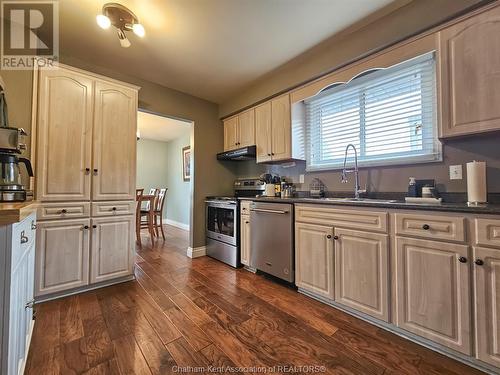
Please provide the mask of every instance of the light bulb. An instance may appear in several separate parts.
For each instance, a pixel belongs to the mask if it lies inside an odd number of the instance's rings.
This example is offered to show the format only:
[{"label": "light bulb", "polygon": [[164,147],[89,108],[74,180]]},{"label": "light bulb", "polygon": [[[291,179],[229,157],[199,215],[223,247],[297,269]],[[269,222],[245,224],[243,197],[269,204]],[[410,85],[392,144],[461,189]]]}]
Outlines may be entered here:
[{"label": "light bulb", "polygon": [[111,25],[111,21],[110,20],[107,16],[100,14],[101,15],[97,15],[96,18],[97,23],[100,27],[104,29],[108,29]]},{"label": "light bulb", "polygon": [[133,24],[132,28],[134,33],[141,38],[145,36],[145,30],[143,26],[141,24],[137,23],[138,24]]}]

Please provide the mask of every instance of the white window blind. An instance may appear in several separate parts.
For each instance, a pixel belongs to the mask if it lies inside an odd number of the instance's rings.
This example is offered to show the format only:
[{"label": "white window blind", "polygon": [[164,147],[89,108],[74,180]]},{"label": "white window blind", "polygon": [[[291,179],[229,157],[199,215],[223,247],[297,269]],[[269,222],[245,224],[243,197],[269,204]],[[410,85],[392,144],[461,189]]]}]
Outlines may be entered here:
[{"label": "white window blind", "polygon": [[[337,85],[306,101],[307,157],[307,170],[335,169],[343,166],[345,147],[351,143],[358,149],[358,165],[363,166],[382,166],[386,165],[436,161],[441,160],[441,145],[437,138],[435,78],[435,58],[432,52],[388,68],[372,71],[359,76],[347,83]],[[348,156],[353,159],[352,152]]]}]

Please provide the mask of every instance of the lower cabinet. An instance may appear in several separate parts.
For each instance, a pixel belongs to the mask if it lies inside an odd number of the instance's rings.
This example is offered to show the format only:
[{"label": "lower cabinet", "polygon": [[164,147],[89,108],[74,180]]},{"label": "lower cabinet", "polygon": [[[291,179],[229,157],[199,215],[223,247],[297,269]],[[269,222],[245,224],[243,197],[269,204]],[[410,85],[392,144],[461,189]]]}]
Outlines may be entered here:
[{"label": "lower cabinet", "polygon": [[389,252],[387,235],[335,228],[335,248],[335,301],[339,303],[387,322],[389,318],[389,303],[388,299],[389,283],[388,268]]},{"label": "lower cabinet", "polygon": [[474,275],[475,297],[476,325],[476,330],[475,334],[477,347],[476,354],[477,358],[494,366],[500,367],[500,249],[491,249],[479,247],[474,247]]},{"label": "lower cabinet", "polygon": [[334,257],[333,234],[333,227],[300,223],[295,223],[295,261],[296,267],[295,271],[296,285],[302,289],[332,300],[334,296]]},{"label": "lower cabinet", "polygon": [[90,219],[80,219],[60,220],[48,222],[39,222],[38,226],[37,245],[36,268],[36,285],[35,289],[36,296],[59,292],[65,290],[88,285],[89,281],[89,259],[90,237]]},{"label": "lower cabinet", "polygon": [[133,216],[101,218],[96,218],[92,219],[92,235],[91,258],[91,275],[90,279],[91,283],[96,283],[120,277],[129,275],[133,272],[134,254],[134,234],[135,224]]},{"label": "lower cabinet", "polygon": [[250,219],[249,215],[240,215],[240,234],[241,232],[240,241],[240,260],[243,265],[249,266],[250,256]]},{"label": "lower cabinet", "polygon": [[38,227],[35,284],[35,296],[41,296],[56,293],[89,285],[96,283],[133,274],[135,220],[133,215],[108,217],[61,220],[39,222]]},{"label": "lower cabinet", "polygon": [[395,257],[396,267],[395,271],[396,293],[396,326],[467,355],[471,354],[471,344],[470,333],[471,322],[470,299],[470,259],[468,259],[468,246],[427,240],[422,240],[400,237],[395,237]]}]

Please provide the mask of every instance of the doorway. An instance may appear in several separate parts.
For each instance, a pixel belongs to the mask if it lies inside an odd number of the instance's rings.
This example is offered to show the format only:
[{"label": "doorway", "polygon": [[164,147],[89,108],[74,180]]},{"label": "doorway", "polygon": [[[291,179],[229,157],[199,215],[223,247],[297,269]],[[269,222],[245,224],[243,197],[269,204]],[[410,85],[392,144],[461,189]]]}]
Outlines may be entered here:
[{"label": "doorway", "polygon": [[[193,182],[192,153],[192,135],[193,121],[177,119],[139,109],[137,123],[137,163],[136,186],[138,190],[143,189],[143,195],[156,195],[154,207],[154,229],[152,233],[149,227],[145,223],[140,232],[140,245],[155,243],[159,240],[161,244],[171,236],[190,238],[192,207],[192,186]],[[142,206],[142,221],[147,222],[149,217],[143,212],[151,209],[149,202],[144,202]]]}]

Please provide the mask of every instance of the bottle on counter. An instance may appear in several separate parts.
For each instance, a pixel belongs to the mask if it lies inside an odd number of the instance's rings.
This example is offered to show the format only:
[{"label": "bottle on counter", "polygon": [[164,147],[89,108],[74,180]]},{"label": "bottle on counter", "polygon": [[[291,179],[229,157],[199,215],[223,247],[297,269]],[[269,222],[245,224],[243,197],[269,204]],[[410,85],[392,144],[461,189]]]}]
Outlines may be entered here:
[{"label": "bottle on counter", "polygon": [[408,192],[407,196],[410,197],[417,197],[418,191],[417,193],[417,188],[416,181],[415,177],[410,177],[409,179]]}]

